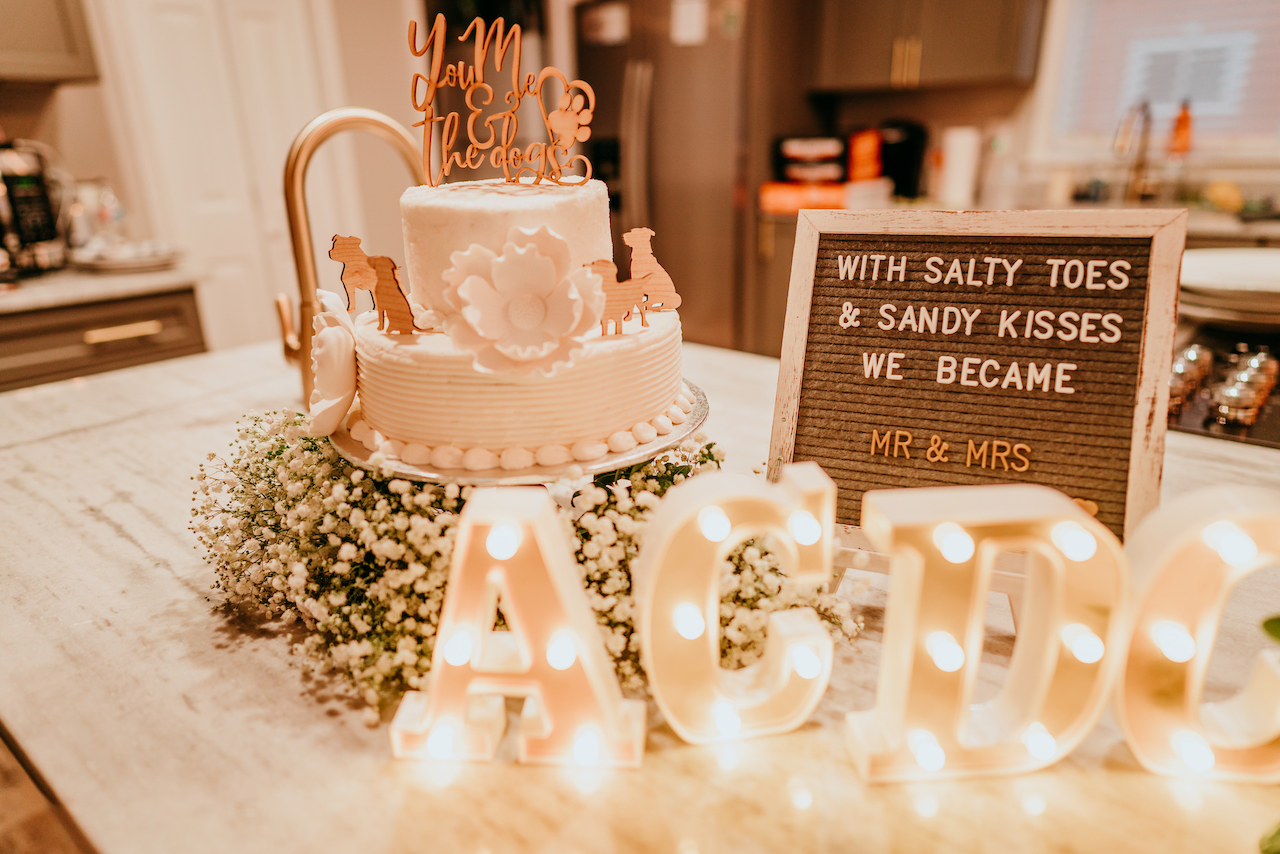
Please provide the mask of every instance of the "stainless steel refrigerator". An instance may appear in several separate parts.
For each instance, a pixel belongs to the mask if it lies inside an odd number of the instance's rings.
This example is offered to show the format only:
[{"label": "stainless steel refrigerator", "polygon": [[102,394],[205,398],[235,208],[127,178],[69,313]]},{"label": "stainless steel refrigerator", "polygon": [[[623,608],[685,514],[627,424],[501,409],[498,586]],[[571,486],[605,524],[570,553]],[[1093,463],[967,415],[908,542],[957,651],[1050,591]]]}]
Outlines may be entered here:
[{"label": "stainless steel refrigerator", "polygon": [[741,299],[738,250],[740,244],[735,187],[739,183],[742,109],[743,13],[745,4],[688,0],[597,0],[577,6],[575,34],[578,75],[596,90],[597,103],[588,150],[597,176],[609,183],[619,278],[628,271],[629,253],[619,236],[632,227],[647,226],[654,230],[653,247],[659,261],[671,275],[683,300],[680,310],[686,340],[728,347],[738,346]]},{"label": "stainless steel refrigerator", "polygon": [[[780,137],[818,133],[821,124],[808,96],[817,41],[817,4],[778,0],[589,0],[575,5],[572,25],[578,75],[597,90],[597,109],[590,148],[597,175],[608,181],[614,202],[615,257],[623,276],[630,257],[619,236],[631,227],[646,225],[654,229],[653,248],[682,295],[681,313],[686,340],[765,353],[777,353],[786,288],[767,287],[766,267],[785,262],[768,251],[774,231],[757,216],[755,194],[760,183],[772,177],[773,144]],[[547,0],[552,6],[576,0]]]}]

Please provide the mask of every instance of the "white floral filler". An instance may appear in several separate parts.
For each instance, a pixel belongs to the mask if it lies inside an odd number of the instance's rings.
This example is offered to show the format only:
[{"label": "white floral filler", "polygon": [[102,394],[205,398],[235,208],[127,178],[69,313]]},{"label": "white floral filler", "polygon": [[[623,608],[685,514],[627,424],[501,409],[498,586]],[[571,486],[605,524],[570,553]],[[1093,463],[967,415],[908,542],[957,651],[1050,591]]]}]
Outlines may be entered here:
[{"label": "white floral filler", "polygon": [[[470,492],[467,486],[422,484],[353,468],[338,456],[328,441],[306,435],[306,417],[281,411],[243,421],[229,462],[212,453],[197,475],[192,526],[217,573],[216,586],[239,606],[261,609],[298,633],[294,651],[316,670],[334,670],[349,681],[370,708],[366,714],[370,724],[407,689],[424,687],[444,595],[458,514]],[[643,465],[597,477],[578,491],[563,519],[572,536],[587,595],[625,691],[636,696],[645,690],[634,617],[630,569],[651,512],[671,486],[704,470],[717,469],[724,455],[700,436]],[[722,665],[739,669],[761,657],[769,612],[803,606],[814,607],[836,636],[853,639],[862,627],[861,618],[851,615],[849,603],[820,587],[802,586],[784,576],[766,544],[752,542],[737,549],[723,565],[721,584]]]},{"label": "white floral filler", "polygon": [[480,244],[473,244],[465,251],[451,254],[452,266],[441,275],[448,284],[443,298],[456,313],[447,315],[443,326],[458,351],[472,354],[474,367],[481,372],[553,375],[559,368],[569,365],[583,346],[583,337],[597,328],[606,302],[602,279],[587,266],[571,270],[569,243],[545,226],[536,229],[510,228],[500,256]]}]

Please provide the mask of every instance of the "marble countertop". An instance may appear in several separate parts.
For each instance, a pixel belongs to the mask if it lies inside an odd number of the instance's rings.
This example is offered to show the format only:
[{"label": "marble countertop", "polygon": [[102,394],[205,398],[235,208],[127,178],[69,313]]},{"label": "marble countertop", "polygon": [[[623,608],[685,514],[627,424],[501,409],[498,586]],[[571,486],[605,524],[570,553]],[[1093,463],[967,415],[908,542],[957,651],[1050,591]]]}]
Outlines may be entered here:
[{"label": "marble countertop", "polygon": [[[847,579],[841,593],[855,598],[868,628],[856,644],[839,647],[832,685],[810,723],[788,735],[714,748],[684,745],[652,711],[645,763],[638,771],[572,771],[505,764],[446,766],[392,760],[385,725],[370,729],[336,687],[291,665],[287,635],[222,607],[188,524],[192,473],[209,452],[225,449],[243,412],[300,405],[300,382],[272,344],[191,357],[0,394],[0,645],[0,724],[91,844],[102,852],[617,852],[1044,852],[1255,852],[1258,838],[1280,819],[1280,787],[1165,780],[1140,770],[1109,716],[1066,761],[1034,775],[963,782],[869,786],[860,781],[842,745],[843,714],[873,704],[884,586]],[[712,414],[706,428],[741,470],[765,460],[777,360],[686,345],[686,375],[708,392]],[[1172,433],[1166,463],[1165,496],[1215,481],[1280,484],[1280,452]],[[996,689],[1014,640],[994,598],[981,689]],[[1246,662],[1256,638],[1223,637],[1219,691]],[[1244,601],[1246,611],[1277,603],[1273,588]]]},{"label": "marble countertop", "polygon": [[[1194,208],[1188,208],[1187,234],[1192,237],[1257,239],[1280,240],[1280,220],[1259,220],[1246,223],[1232,213]],[[774,214],[759,212],[758,216],[762,219],[794,224],[797,218],[797,214]],[[1109,209],[1126,206],[1118,201],[1100,204],[1077,203],[1072,208],[1093,209]],[[929,209],[928,204],[914,205],[908,207],[919,209]],[[1167,207],[1180,207],[1174,204]]]},{"label": "marble countertop", "polygon": [[1280,220],[1259,220],[1251,222],[1244,222],[1235,215],[1226,212],[1191,209],[1188,216],[1188,234],[1194,236],[1257,238],[1280,239]]},{"label": "marble countertop", "polygon": [[94,273],[68,269],[21,281],[16,288],[0,291],[0,315],[132,297],[193,287],[200,279],[198,272],[190,265],[180,265],[168,270],[137,273]]}]

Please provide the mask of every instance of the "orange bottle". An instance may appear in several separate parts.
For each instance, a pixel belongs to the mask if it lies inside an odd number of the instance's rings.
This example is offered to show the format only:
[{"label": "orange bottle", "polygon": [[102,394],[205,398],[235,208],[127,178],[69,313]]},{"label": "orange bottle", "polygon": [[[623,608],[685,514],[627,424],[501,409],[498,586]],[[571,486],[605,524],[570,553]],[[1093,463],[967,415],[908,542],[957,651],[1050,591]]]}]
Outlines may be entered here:
[{"label": "orange bottle", "polygon": [[1179,114],[1175,120],[1167,147],[1167,153],[1169,157],[1184,158],[1189,152],[1191,147],[1192,133],[1192,119],[1189,100],[1183,100]]}]

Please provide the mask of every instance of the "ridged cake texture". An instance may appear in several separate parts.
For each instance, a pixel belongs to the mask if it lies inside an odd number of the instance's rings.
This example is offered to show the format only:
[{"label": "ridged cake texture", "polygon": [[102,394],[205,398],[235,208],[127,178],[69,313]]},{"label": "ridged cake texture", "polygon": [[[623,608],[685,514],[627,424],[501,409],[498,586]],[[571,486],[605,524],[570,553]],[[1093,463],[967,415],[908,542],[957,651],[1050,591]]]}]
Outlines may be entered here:
[{"label": "ridged cake texture", "polygon": [[[473,369],[469,355],[453,350],[447,337],[439,334],[388,335],[378,332],[371,314],[361,315],[355,326],[362,420],[385,439],[432,450],[451,448],[465,453],[477,448],[498,458],[514,448],[536,457],[540,449],[561,448],[558,455],[583,460],[603,456],[611,436],[645,425],[630,446],[670,430],[672,421],[682,421],[689,401],[681,394],[680,321],[675,311],[650,315],[648,329],[629,321],[627,335],[602,337],[596,333],[570,368],[550,378],[480,373]],[[432,462],[446,468],[468,468],[454,451],[446,451]],[[594,445],[596,453],[587,453],[587,445]]]}]

